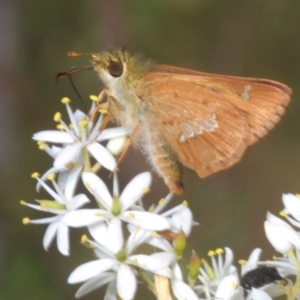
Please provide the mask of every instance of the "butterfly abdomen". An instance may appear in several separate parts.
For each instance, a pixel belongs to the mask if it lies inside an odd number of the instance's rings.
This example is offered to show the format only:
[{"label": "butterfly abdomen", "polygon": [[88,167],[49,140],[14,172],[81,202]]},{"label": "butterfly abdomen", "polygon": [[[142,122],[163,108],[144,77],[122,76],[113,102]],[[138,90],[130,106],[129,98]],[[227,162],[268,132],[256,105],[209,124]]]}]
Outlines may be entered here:
[{"label": "butterfly abdomen", "polygon": [[176,155],[172,150],[158,131],[158,129],[153,126],[150,131],[148,135],[143,137],[142,142],[145,154],[147,155],[156,172],[163,178],[170,191],[176,194],[183,194],[184,190],[182,179],[183,168]]}]

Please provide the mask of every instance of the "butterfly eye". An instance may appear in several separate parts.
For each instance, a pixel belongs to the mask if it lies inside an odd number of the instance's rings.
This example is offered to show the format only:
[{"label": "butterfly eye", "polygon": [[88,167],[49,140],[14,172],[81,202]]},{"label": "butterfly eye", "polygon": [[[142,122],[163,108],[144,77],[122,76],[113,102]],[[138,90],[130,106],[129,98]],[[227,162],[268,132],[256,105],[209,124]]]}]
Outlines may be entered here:
[{"label": "butterfly eye", "polygon": [[108,66],[108,72],[114,77],[120,77],[122,75],[123,71],[123,66],[121,62],[115,61],[110,61],[109,65]]}]

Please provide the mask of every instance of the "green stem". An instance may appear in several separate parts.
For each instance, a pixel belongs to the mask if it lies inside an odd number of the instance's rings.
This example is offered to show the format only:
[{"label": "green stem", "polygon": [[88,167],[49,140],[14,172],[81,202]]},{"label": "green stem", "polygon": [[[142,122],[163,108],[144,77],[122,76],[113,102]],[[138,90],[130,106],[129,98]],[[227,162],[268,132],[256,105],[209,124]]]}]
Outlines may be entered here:
[{"label": "green stem", "polygon": [[91,171],[94,173],[96,173],[100,171],[102,167],[102,165],[97,162],[97,163],[94,164],[94,166],[92,166]]},{"label": "green stem", "polygon": [[296,269],[298,275],[300,272],[300,265],[294,251],[293,250],[289,250],[287,254],[292,261],[292,262]]},{"label": "green stem", "polygon": [[84,167],[84,171],[89,171],[91,170],[91,166],[88,152],[86,148],[83,148],[83,153]]},{"label": "green stem", "polygon": [[144,270],[140,268],[136,267],[136,271],[137,270],[139,275],[141,279],[146,285],[149,290],[156,296],[157,296],[157,294],[155,286],[153,282],[150,278],[147,272]]},{"label": "green stem", "polygon": [[300,291],[300,266],[294,251],[293,249],[289,250],[287,254],[288,256],[291,260],[297,272],[295,284],[288,287],[287,288],[280,284],[278,286],[281,291],[287,295],[287,300],[295,300]]}]

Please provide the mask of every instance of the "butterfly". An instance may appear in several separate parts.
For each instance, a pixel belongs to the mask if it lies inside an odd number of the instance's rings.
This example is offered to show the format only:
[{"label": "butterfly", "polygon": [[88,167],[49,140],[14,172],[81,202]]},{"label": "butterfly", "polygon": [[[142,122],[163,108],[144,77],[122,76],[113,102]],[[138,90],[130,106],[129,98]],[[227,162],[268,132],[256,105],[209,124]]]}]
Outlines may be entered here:
[{"label": "butterfly", "polygon": [[[240,77],[212,74],[166,65],[161,65],[137,55],[132,55],[125,49],[114,48],[108,51],[86,54],[70,52],[68,56],[92,55],[92,65],[87,67],[95,69],[104,85],[104,90],[99,94],[108,101],[108,110],[113,120],[122,126],[135,128],[133,138],[147,156],[157,172],[164,180],[170,191],[177,194],[183,193],[184,189],[182,182],[182,165],[194,170],[202,178],[229,168],[239,162],[248,147],[263,137],[280,121],[290,101],[292,92],[290,88],[284,84],[273,80]],[[67,73],[60,73],[60,78]]]}]

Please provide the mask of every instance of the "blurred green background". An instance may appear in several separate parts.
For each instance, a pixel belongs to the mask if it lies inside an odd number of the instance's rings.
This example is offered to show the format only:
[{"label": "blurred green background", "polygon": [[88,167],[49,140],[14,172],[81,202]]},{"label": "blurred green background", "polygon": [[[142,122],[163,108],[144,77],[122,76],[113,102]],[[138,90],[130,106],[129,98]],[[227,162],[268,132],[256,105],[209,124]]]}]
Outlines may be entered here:
[{"label": "blurred green background", "polygon": [[[300,122],[299,114],[300,108],[299,90],[300,74],[300,0],[148,0],[46,1],[31,0],[17,1],[0,0],[0,93],[1,185],[0,232],[0,299],[73,299],[78,286],[71,286],[66,283],[68,276],[76,266],[93,258],[92,253],[77,242],[83,232],[72,230],[71,257],[64,257],[59,254],[54,243],[48,252],[44,251],[42,244],[45,226],[25,226],[21,224],[22,217],[39,218],[44,215],[19,205],[20,198],[32,203],[35,198],[42,198],[35,192],[35,182],[29,177],[34,170],[42,173],[51,166],[51,159],[44,153],[38,150],[35,142],[31,140],[32,134],[41,130],[54,128],[53,116],[56,111],[62,111],[66,115],[60,100],[64,95],[73,98],[73,108],[81,105],[67,79],[54,84],[53,77],[59,71],[67,70],[70,66],[89,64],[88,59],[66,59],[67,51],[93,52],[105,49],[110,45],[121,45],[163,63],[214,73],[221,73],[239,76],[268,78],[284,82],[294,89],[293,99],[282,121],[267,137],[249,149],[241,162],[229,170],[202,180],[193,171],[185,170],[186,195],[173,199],[176,204],[187,198],[194,213],[194,218],[202,224],[195,228],[190,238],[186,258],[193,248],[203,257],[209,250],[226,246],[232,248],[235,254],[235,260],[246,258],[255,247],[263,248],[263,259],[270,259],[275,252],[265,238],[263,223],[268,209],[276,215],[282,208],[281,193],[300,192],[300,138],[299,134]],[[121,166],[120,180],[124,186],[136,172],[151,170],[144,157],[135,151],[131,152]],[[77,87],[86,100],[90,94],[97,94],[102,88],[94,72],[84,72],[73,77]],[[167,189],[155,174],[149,201],[156,201],[167,194]],[[82,299],[102,299],[103,290],[98,290]],[[144,289],[140,288],[139,298],[148,299]],[[182,267],[188,263],[184,259]]]}]

